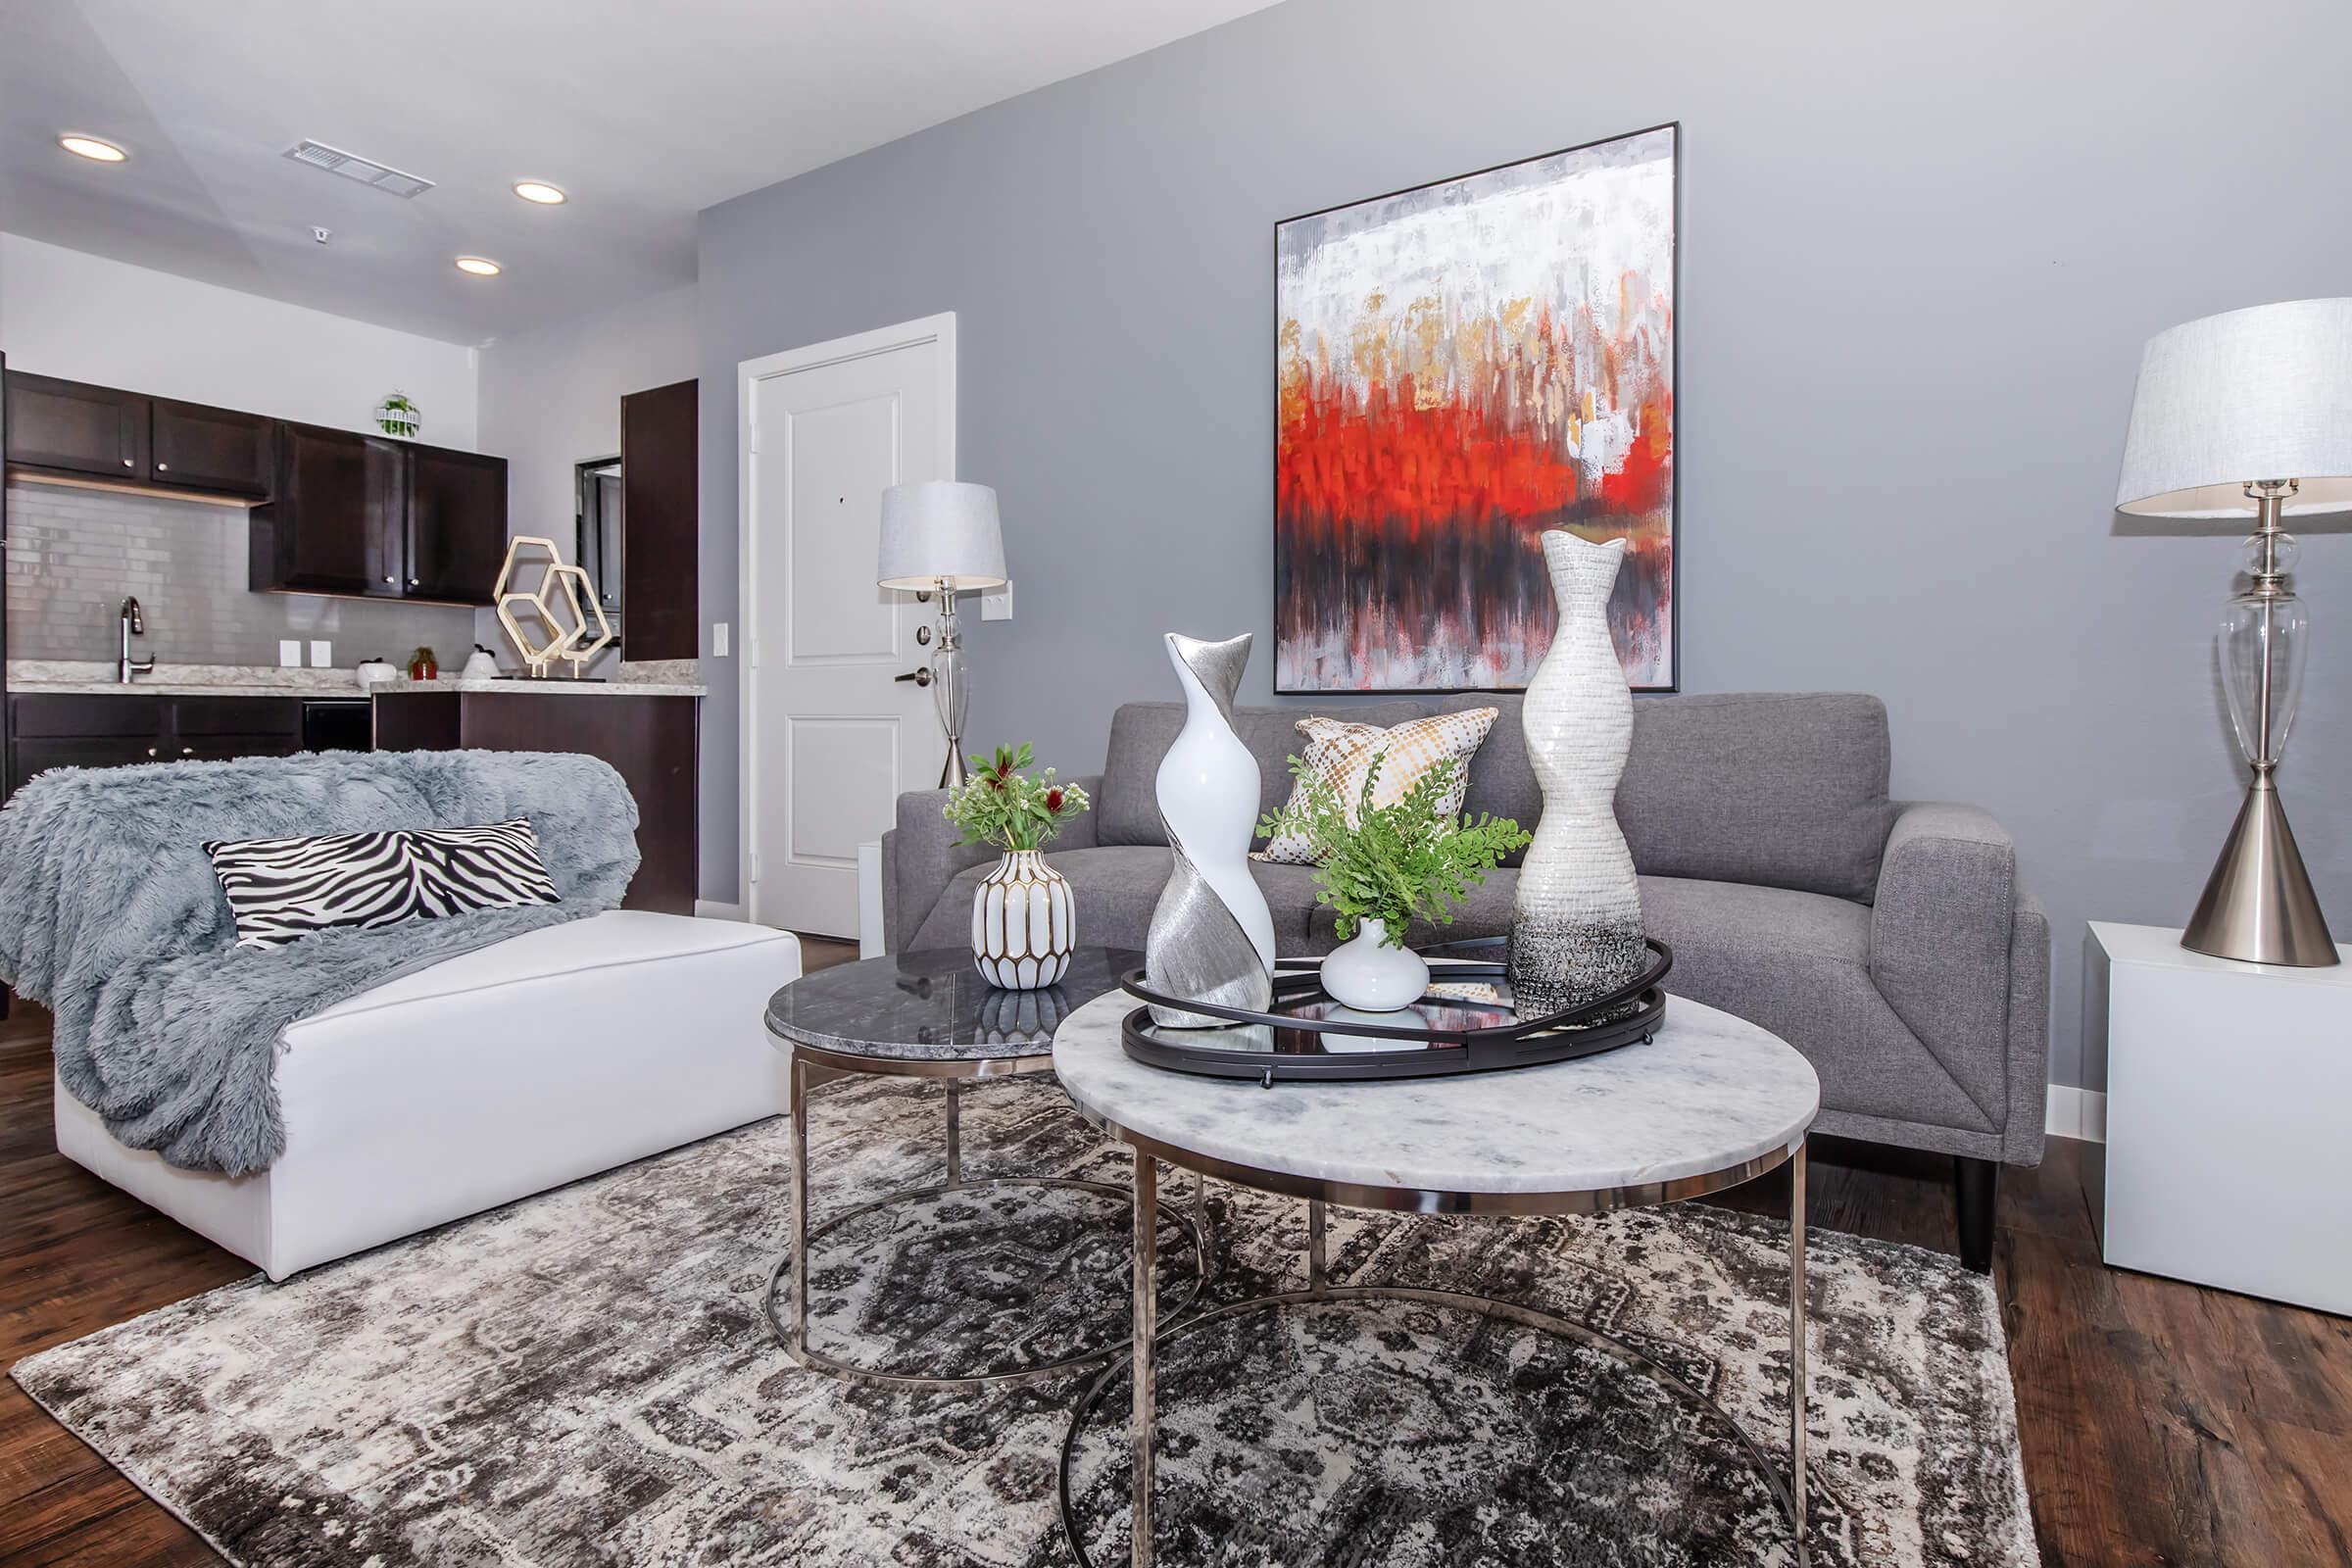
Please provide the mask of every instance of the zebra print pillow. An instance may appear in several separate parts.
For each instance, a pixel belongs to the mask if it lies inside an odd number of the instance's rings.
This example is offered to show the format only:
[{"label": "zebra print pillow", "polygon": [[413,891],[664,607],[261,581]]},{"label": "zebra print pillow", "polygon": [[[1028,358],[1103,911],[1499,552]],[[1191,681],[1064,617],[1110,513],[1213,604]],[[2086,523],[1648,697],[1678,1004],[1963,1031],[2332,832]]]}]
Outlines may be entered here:
[{"label": "zebra print pillow", "polygon": [[375,927],[470,911],[560,903],[527,817],[493,825],[204,843],[235,920],[238,946],[281,946],[313,932],[343,927]]}]

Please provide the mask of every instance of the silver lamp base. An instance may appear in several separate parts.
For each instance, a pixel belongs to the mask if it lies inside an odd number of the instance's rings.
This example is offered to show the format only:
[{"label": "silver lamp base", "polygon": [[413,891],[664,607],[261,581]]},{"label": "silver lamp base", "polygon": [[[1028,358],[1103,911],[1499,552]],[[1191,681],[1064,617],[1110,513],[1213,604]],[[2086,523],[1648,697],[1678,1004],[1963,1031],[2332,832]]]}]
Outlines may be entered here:
[{"label": "silver lamp base", "polygon": [[2339,956],[2300,855],[2269,769],[2258,770],[2210,878],[2180,940],[2184,949],[2219,957],[2288,966],[2319,967],[2338,964]]}]

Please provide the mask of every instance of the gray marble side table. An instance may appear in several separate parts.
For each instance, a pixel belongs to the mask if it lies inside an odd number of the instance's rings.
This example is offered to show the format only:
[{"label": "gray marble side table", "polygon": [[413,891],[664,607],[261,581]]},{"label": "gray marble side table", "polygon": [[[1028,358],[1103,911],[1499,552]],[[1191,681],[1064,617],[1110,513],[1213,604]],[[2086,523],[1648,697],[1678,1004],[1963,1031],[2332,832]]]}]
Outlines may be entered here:
[{"label": "gray marble side table", "polygon": [[[1052,1056],[1061,1086],[1085,1117],[1133,1150],[1135,1264],[1130,1557],[1135,1568],[1152,1565],[1156,1355],[1167,1340],[1237,1315],[1309,1302],[1398,1299],[1472,1310],[1570,1339],[1610,1355],[1718,1418],[1737,1438],[1793,1530],[1799,1568],[1806,1562],[1804,1200],[1806,1136],[1821,1103],[1816,1072],[1797,1051],[1756,1025],[1677,996],[1653,1041],[1578,1061],[1441,1078],[1274,1085],[1168,1071],[1133,1060],[1121,1046],[1121,1020],[1135,1001],[1113,992],[1079,1007],[1057,1030]],[[1325,1205],[1455,1215],[1577,1214],[1702,1198],[1786,1164],[1792,1165],[1790,1470],[1786,1479],[1718,1404],[1632,1346],[1592,1327],[1519,1304],[1447,1291],[1330,1282],[1325,1269]],[[1307,1203],[1307,1288],[1217,1306],[1162,1331],[1152,1314],[1159,1162]],[[1070,1466],[1080,1429],[1126,1364],[1114,1359],[1078,1399],[1063,1446],[1059,1499],[1064,1529],[1080,1568],[1092,1564],[1071,1498]]]},{"label": "gray marble side table", "polygon": [[[937,950],[867,959],[828,968],[790,982],[771,997],[764,1019],[771,1037],[790,1056],[788,1107],[792,1150],[791,1250],[770,1269],[762,1308],[780,1343],[804,1366],[855,1383],[898,1389],[1004,1388],[1045,1380],[1100,1363],[1125,1348],[1123,1340],[1033,1367],[986,1374],[904,1373],[858,1366],[809,1347],[808,1259],[811,1249],[835,1228],[885,1207],[972,1189],[1020,1187],[1084,1192],[1127,1203],[1129,1192],[1103,1183],[1046,1176],[1005,1176],[967,1181],[962,1170],[960,1097],[964,1082],[1051,1071],[1053,1032],[1078,1006],[1117,987],[1120,973],[1144,962],[1140,952],[1080,947],[1060,983],[1032,991],[999,990],[981,979],[966,950]],[[854,1075],[945,1080],[945,1182],[883,1195],[837,1214],[813,1231],[808,1227],[809,1162],[808,1101],[813,1087]],[[1199,1187],[1190,1217],[1178,1222],[1189,1235],[1199,1265],[1191,1291],[1172,1309],[1182,1311],[1212,1270]],[[776,1302],[780,1283],[788,1287],[787,1317]]]}]

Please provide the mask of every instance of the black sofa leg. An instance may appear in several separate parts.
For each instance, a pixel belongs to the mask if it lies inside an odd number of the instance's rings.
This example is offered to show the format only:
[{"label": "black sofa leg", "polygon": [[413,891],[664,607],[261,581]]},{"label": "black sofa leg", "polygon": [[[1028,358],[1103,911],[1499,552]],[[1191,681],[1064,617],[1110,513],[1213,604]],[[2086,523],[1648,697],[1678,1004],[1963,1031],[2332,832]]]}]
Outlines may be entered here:
[{"label": "black sofa leg", "polygon": [[1990,1273],[1998,1162],[1967,1156],[1955,1156],[1960,1258],[1966,1268],[1982,1274]]}]

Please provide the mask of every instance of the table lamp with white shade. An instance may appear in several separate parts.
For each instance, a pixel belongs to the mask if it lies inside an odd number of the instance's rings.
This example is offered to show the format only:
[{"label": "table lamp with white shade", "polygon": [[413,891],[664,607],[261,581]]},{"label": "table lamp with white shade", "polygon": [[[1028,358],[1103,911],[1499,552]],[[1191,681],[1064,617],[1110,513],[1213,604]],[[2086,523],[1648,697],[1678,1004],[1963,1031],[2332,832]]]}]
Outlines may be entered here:
[{"label": "table lamp with white shade", "polygon": [[2222,671],[2232,724],[2253,775],[2246,799],[2180,942],[2194,952],[2256,962],[2312,967],[2334,964],[2339,958],[2285,815],[2274,778],[2298,708],[2309,633],[2309,613],[2291,587],[2296,544],[2283,519],[2352,513],[2352,299],[2316,299],[2269,305],[2204,318],[2168,330],[2148,342],[2138,377],[2117,495],[2119,513],[2183,520],[2251,515],[2246,586],[2225,606],[2220,637]]},{"label": "table lamp with white shade", "polygon": [[968,777],[960,746],[969,698],[960,656],[955,599],[956,593],[1003,587],[1007,581],[996,492],[987,486],[950,481],[925,481],[892,486],[883,492],[877,571],[880,587],[938,595],[938,640],[927,669],[897,677],[931,685],[949,747],[940,785],[958,786]]}]

